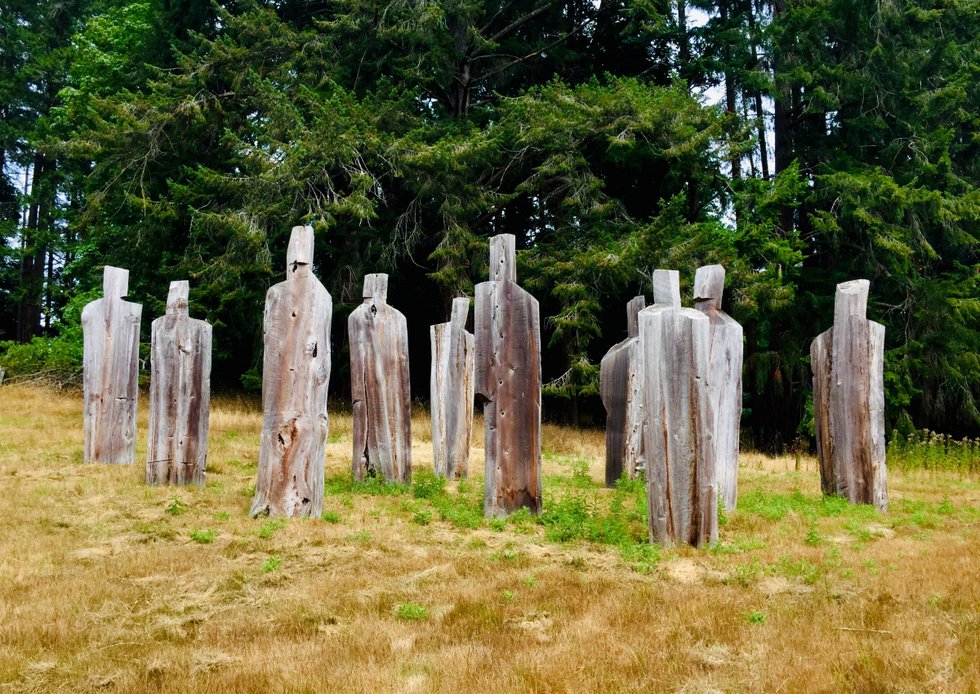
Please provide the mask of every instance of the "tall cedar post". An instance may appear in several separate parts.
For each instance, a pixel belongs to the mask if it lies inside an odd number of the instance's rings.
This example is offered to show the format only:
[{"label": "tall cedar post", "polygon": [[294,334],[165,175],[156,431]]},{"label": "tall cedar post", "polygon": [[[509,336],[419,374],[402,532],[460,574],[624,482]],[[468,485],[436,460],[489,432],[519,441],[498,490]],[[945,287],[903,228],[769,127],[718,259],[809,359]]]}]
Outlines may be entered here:
[{"label": "tall cedar post", "polygon": [[647,419],[644,431],[644,446],[648,492],[650,539],[664,544],[678,542],[699,545],[717,540],[718,527],[716,479],[712,446],[712,422],[707,383],[710,343],[710,321],[705,315],[693,309],[681,308],[678,272],[657,269],[654,274],[654,305],[639,312],[639,350],[643,374],[644,407]]},{"label": "tall cedar post", "polygon": [[122,300],[128,291],[128,270],[105,265],[103,283],[104,297],[84,306],[81,319],[83,330],[84,432],[84,461],[92,463],[128,464],[134,462],[138,396],[138,353],[142,305]]},{"label": "tall cedar post", "polygon": [[837,284],[835,298],[834,325],[811,343],[811,363],[813,375],[814,418],[822,487],[825,494],[839,495],[854,503],[872,504],[881,511],[887,511],[883,376],[884,326],[865,319],[870,282],[862,279]]},{"label": "tall cedar post", "polygon": [[430,380],[432,436],[435,474],[451,479],[467,477],[473,416],[475,346],[473,335],[465,330],[470,299],[462,297],[453,299],[450,322],[431,325],[430,330],[432,360]]},{"label": "tall cedar post", "polygon": [[515,236],[502,233],[490,239],[490,280],[477,285],[475,293],[476,393],[484,403],[485,439],[485,482],[484,511],[487,516],[502,517],[522,507],[539,514],[542,507],[541,476],[541,381],[539,308],[537,300],[516,284]]},{"label": "tall cedar post", "polygon": [[606,487],[613,487],[624,472],[631,478],[635,477],[642,463],[642,426],[644,417],[642,403],[639,363],[637,357],[639,347],[638,328],[638,314],[647,306],[644,296],[637,296],[627,303],[627,338],[613,346],[602,359],[600,369],[600,395],[607,414],[605,439],[606,461]]},{"label": "tall cedar post", "polygon": [[287,251],[286,280],[271,287],[266,296],[264,319],[263,396],[263,419],[256,490],[250,512],[253,517],[264,514],[275,516],[318,517],[322,511],[325,447],[328,430],[327,398],[331,363],[330,336],[332,316],[332,298],[312,272],[314,238],[312,226],[296,226],[292,230]]},{"label": "tall cedar post", "polygon": [[411,475],[411,405],[407,324],[404,315],[386,303],[388,276],[384,274],[365,275],[362,294],[364,301],[348,318],[353,408],[353,451],[352,470],[354,478],[360,480],[369,475],[379,475],[390,481],[409,483]]},{"label": "tall cedar post", "polygon": [[725,508],[732,511],[736,508],[739,446],[739,434],[742,405],[743,330],[741,326],[721,309],[724,288],[725,270],[720,264],[697,268],[694,285],[694,307],[707,316],[710,323],[710,346],[708,379],[707,383],[713,415],[713,447],[715,455],[715,469],[718,480],[719,493]]},{"label": "tall cedar post", "polygon": [[189,285],[188,281],[175,281],[170,284],[165,315],[154,320],[151,327],[151,368],[149,424],[146,475],[146,484],[204,484],[205,477],[209,422],[211,356],[212,352],[212,326],[205,321],[190,318],[188,312]]}]

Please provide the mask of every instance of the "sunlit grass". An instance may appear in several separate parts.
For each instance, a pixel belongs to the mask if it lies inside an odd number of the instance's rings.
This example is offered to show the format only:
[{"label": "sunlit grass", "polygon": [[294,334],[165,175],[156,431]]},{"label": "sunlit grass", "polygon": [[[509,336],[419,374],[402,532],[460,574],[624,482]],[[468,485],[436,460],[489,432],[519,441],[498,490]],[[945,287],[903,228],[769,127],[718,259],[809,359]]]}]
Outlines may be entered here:
[{"label": "sunlit grass", "polygon": [[[966,691],[980,679],[980,482],[953,469],[889,470],[890,513],[821,497],[815,460],[742,454],[739,507],[723,514],[719,543],[709,549],[648,545],[644,484],[624,479],[615,489],[604,489],[603,432],[544,427],[544,513],[489,520],[482,516],[482,442],[478,436],[470,460],[471,479],[447,483],[433,476],[425,412],[414,412],[413,485],[350,479],[350,415],[331,413],[323,516],[309,520],[251,519],[247,514],[255,479],[260,416],[252,400],[215,398],[206,486],[199,488],[147,488],[141,464],[115,467],[82,465],[81,401],[76,396],[18,387],[0,387],[0,484],[10,504],[0,523],[0,684],[15,691],[447,691]],[[145,411],[141,411],[137,458],[145,451]]]}]

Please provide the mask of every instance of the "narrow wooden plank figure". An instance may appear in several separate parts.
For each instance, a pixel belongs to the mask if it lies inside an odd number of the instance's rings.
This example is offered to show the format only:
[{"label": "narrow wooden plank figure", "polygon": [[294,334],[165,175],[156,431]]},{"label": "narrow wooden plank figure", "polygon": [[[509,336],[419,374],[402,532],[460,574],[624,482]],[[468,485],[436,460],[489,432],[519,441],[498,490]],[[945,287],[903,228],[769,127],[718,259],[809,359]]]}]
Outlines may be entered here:
[{"label": "narrow wooden plank figure", "polygon": [[639,347],[638,328],[638,313],[647,306],[644,296],[637,296],[627,303],[627,338],[613,346],[602,359],[600,367],[600,395],[607,414],[605,439],[606,461],[606,487],[613,487],[624,473],[631,478],[636,477],[638,467],[642,467],[642,431],[643,417],[640,373],[637,356]]},{"label": "narrow wooden plank figure", "polygon": [[462,297],[453,299],[450,322],[430,326],[432,361],[430,380],[432,435],[435,474],[450,479],[460,479],[467,477],[473,417],[475,347],[473,335],[465,330],[470,299]]},{"label": "narrow wooden plank figure", "polygon": [[735,510],[737,502],[737,489],[740,423],[742,407],[743,330],[739,323],[725,313],[721,308],[725,277],[725,271],[721,264],[699,267],[695,274],[694,291],[694,308],[705,314],[710,322],[709,370],[707,382],[714,422],[713,445],[720,498],[727,510]]},{"label": "narrow wooden plank figure", "polygon": [[887,511],[886,464],[883,381],[884,325],[865,319],[870,281],[862,279],[837,284],[835,298],[834,325],[811,343],[811,366],[813,374],[814,419],[823,493],[844,497],[853,503],[872,504],[881,511]]},{"label": "narrow wooden plank figure", "polygon": [[409,483],[411,474],[411,404],[407,323],[404,315],[387,303],[388,276],[384,274],[365,275],[362,294],[363,302],[348,318],[353,408],[353,456],[352,469],[354,478],[360,480],[368,476],[378,475],[389,481]]},{"label": "narrow wooden plank figure", "polygon": [[128,464],[134,462],[138,395],[138,353],[142,305],[122,300],[128,291],[128,270],[105,265],[103,283],[104,297],[84,306],[81,319],[83,329],[84,461],[90,463]]},{"label": "narrow wooden plank figure", "polygon": [[644,451],[648,492],[650,539],[662,544],[687,543],[698,545],[716,541],[718,532],[717,487],[712,446],[712,423],[707,382],[710,347],[710,320],[699,311],[680,307],[679,276],[676,271],[657,270],[654,274],[654,305],[639,312],[639,353],[642,366],[644,408],[647,418],[644,430]]},{"label": "narrow wooden plank figure", "polygon": [[476,348],[475,391],[484,404],[485,440],[485,480],[484,511],[487,516],[502,517],[524,506],[534,514],[542,510],[541,471],[541,381],[539,306],[537,300],[516,284],[515,236],[502,233],[490,239],[490,280],[477,285],[475,293],[475,340]]},{"label": "narrow wooden plank figure", "polygon": [[311,226],[295,226],[292,231],[287,251],[286,280],[271,287],[266,296],[264,319],[263,392],[263,418],[256,489],[250,512],[252,516],[318,517],[322,513],[325,447],[328,430],[327,398],[331,363],[330,335],[332,316],[332,300],[329,293],[312,273],[314,234]]},{"label": "narrow wooden plank figure", "polygon": [[151,326],[151,370],[149,426],[146,471],[146,482],[151,485],[174,484],[204,484],[208,443],[212,341],[212,326],[205,321],[190,318],[188,312],[189,285],[188,281],[175,281],[170,284],[165,315],[154,320]]}]

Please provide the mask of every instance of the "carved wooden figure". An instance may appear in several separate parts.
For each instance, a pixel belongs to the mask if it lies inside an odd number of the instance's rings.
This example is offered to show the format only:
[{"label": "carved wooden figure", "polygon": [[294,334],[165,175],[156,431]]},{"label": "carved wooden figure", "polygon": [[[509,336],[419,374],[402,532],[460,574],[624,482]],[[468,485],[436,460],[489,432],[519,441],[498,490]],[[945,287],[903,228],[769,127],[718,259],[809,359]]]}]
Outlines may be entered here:
[{"label": "carved wooden figure", "polygon": [[188,314],[189,285],[187,281],[175,281],[170,284],[165,315],[154,320],[151,327],[151,372],[149,425],[146,476],[146,484],[204,484],[205,476],[209,422],[211,356],[212,352],[212,326],[205,321],[190,318]]},{"label": "carved wooden figure", "polygon": [[605,442],[606,456],[606,485],[612,488],[624,473],[632,478],[636,476],[638,467],[642,465],[642,431],[643,417],[640,372],[638,368],[638,313],[647,306],[644,296],[636,296],[627,305],[627,338],[613,346],[602,359],[600,370],[600,392],[602,401],[607,413]]},{"label": "carved wooden figure", "polygon": [[477,285],[475,293],[476,392],[484,403],[485,439],[485,482],[484,511],[487,516],[503,516],[522,507],[539,514],[542,507],[541,476],[541,381],[539,308],[537,300],[516,284],[515,239],[510,233],[492,237],[490,244],[490,280]]},{"label": "carved wooden figure", "polygon": [[644,433],[644,450],[648,491],[650,538],[663,544],[677,542],[698,545],[718,540],[717,493],[712,446],[712,425],[707,380],[710,345],[710,321],[705,315],[693,309],[681,308],[678,275],[676,271],[657,270],[654,274],[654,305],[639,312],[639,349],[643,375],[644,408],[647,418]]},{"label": "carved wooden figure", "polygon": [[814,418],[823,492],[841,496],[855,503],[872,504],[882,511],[887,511],[883,378],[884,326],[865,319],[870,282],[862,279],[837,284],[835,299],[834,325],[811,343],[811,365],[813,372]]},{"label": "carved wooden figure", "polygon": [[362,294],[364,301],[349,317],[348,326],[350,349],[353,410],[353,475],[357,479],[376,474],[390,481],[409,483],[411,474],[411,405],[407,324],[403,314],[386,303],[388,276],[384,274],[365,275]]},{"label": "carved wooden figure", "polygon": [[261,433],[257,485],[250,512],[252,516],[262,515],[301,517],[317,517],[322,513],[325,447],[328,430],[327,398],[331,363],[330,336],[333,299],[312,272],[314,236],[311,226],[296,226],[292,230],[287,251],[286,280],[271,287],[266,296],[264,319],[263,395],[263,428]]},{"label": "carved wooden figure", "polygon": [[463,297],[453,299],[450,322],[430,326],[432,361],[430,381],[432,434],[435,474],[451,479],[465,478],[468,472],[469,452],[473,422],[474,368],[475,351],[473,335],[464,329],[469,308],[469,298]]},{"label": "carved wooden figure", "polygon": [[84,423],[84,462],[124,464],[134,462],[138,392],[138,350],[140,334],[141,305],[122,300],[128,290],[128,270],[105,265],[103,283],[104,297],[85,305],[82,314],[83,337]]},{"label": "carved wooden figure", "polygon": [[731,510],[736,509],[740,423],[742,404],[743,331],[741,326],[721,309],[724,288],[725,270],[720,264],[697,268],[694,285],[694,298],[695,308],[706,315],[710,322],[710,345],[708,378],[707,382],[713,415],[713,445],[719,493],[725,508]]}]

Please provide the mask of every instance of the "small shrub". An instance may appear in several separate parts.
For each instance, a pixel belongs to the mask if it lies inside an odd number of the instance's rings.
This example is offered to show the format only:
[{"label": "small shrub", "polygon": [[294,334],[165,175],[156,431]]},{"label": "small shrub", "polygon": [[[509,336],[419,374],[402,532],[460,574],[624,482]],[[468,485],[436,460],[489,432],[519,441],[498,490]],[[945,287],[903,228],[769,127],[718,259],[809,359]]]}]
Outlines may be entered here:
[{"label": "small shrub", "polygon": [[813,546],[817,546],[823,541],[816,526],[810,526],[807,532],[806,536],[804,540],[806,545]]},{"label": "small shrub", "polygon": [[282,565],[282,559],[277,555],[270,555],[262,565],[261,570],[262,568],[263,573],[271,573],[279,570]]},{"label": "small shrub", "polygon": [[190,532],[189,534],[192,540],[200,544],[209,544],[213,542],[216,537],[216,531],[212,529],[203,530],[195,529]]},{"label": "small shrub", "polygon": [[749,624],[765,624],[766,620],[766,616],[765,613],[759,610],[748,610],[742,614]]},{"label": "small shrub", "polygon": [[258,531],[258,535],[260,538],[267,539],[272,537],[276,532],[287,524],[287,519],[283,518],[274,518],[268,520],[262,525]]},{"label": "small shrub", "polygon": [[413,496],[418,499],[432,499],[443,494],[447,484],[446,478],[435,475],[432,471],[424,469],[413,474],[412,485]]},{"label": "small shrub", "polygon": [[173,516],[178,516],[182,514],[186,511],[186,506],[179,497],[173,497],[170,503],[166,508],[166,512]]},{"label": "small shrub", "polygon": [[423,526],[430,525],[432,518],[432,512],[427,509],[420,509],[413,514],[412,518],[412,522],[418,525]]},{"label": "small shrub", "polygon": [[424,606],[409,602],[400,604],[395,607],[394,614],[398,618],[410,621],[418,621],[426,619],[429,616],[427,610]]},{"label": "small shrub", "polygon": [[322,513],[321,518],[324,521],[332,524],[336,524],[340,522],[340,516],[338,512],[329,510]]}]

